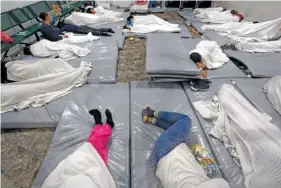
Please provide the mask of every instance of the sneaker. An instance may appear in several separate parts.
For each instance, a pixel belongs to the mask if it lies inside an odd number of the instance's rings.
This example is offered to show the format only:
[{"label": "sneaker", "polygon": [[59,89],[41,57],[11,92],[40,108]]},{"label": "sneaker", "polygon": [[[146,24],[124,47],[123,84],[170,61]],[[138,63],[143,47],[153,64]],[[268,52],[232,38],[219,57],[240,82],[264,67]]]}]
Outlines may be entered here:
[{"label": "sneaker", "polygon": [[210,87],[210,81],[202,80],[194,80],[191,84],[190,82],[191,88],[190,86],[191,90],[196,91],[207,91]]}]

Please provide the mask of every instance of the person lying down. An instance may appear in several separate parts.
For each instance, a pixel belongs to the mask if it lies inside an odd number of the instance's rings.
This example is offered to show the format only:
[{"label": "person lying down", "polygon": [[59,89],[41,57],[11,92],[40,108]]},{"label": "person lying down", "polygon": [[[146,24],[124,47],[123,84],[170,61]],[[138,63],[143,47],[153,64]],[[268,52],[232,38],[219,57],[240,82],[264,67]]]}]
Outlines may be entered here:
[{"label": "person lying down", "polygon": [[[147,124],[152,124],[152,126],[156,126],[163,129],[164,131],[156,141],[152,154],[152,158],[156,168],[156,175],[161,182],[163,188],[230,188],[227,182],[221,178],[210,179],[207,175],[213,175],[218,171],[214,159],[209,155],[203,154],[203,149],[197,143],[191,150],[186,144],[191,128],[191,120],[189,116],[175,112],[157,111],[147,107],[142,112],[142,121]],[[201,162],[201,165],[198,163]]]},{"label": "person lying down", "polygon": [[211,23],[221,23],[236,22],[240,22],[245,18],[239,12],[235,10],[230,10],[232,11],[222,11],[224,12],[217,11],[213,11],[203,12],[195,16],[196,18],[200,18],[202,22]]},{"label": "person lying down", "polygon": [[276,19],[268,21],[256,23],[252,22],[243,22],[239,23],[231,22],[219,25],[203,25],[202,28],[204,30],[212,30],[216,31],[220,34],[225,35],[230,38],[236,41],[247,41],[251,42],[260,41],[269,41],[278,40],[281,36],[281,17]]},{"label": "person lying down", "polygon": [[180,25],[176,24],[172,24],[154,15],[140,16],[132,16],[132,15],[127,18],[126,26],[125,24],[123,32],[141,33],[146,34],[144,33],[161,32],[180,32],[181,30],[181,28],[177,27]]},{"label": "person lying down", "polygon": [[108,143],[112,133],[112,129],[114,128],[114,122],[112,117],[112,113],[107,108],[105,111],[106,118],[106,123],[102,123],[102,117],[100,111],[97,109],[93,109],[88,112],[95,118],[95,124],[88,137],[87,142],[84,143],[79,147],[71,154],[66,158],[61,161],[57,166],[49,175],[44,182],[41,188],[75,188],[79,187],[84,188],[115,188],[117,187],[107,167],[108,163]]},{"label": "person lying down", "polygon": [[193,103],[193,105],[203,118],[207,119],[213,123],[213,127],[209,134],[223,142],[225,147],[227,148],[232,156],[234,161],[240,165],[244,178],[244,184],[246,188],[273,188],[278,187],[281,183],[280,173],[281,171],[281,147],[280,149],[281,141],[281,131],[279,127],[271,123],[269,116],[258,110],[232,85],[227,84],[223,84],[213,98],[208,101],[198,101]]},{"label": "person lying down", "polygon": [[91,63],[82,61],[79,68],[74,68],[70,65],[63,59],[55,58],[57,59],[47,59],[39,60],[35,62],[17,61],[9,62],[5,64],[7,71],[7,78],[12,81],[17,81],[9,84],[2,84],[1,87],[2,87],[1,94],[2,95],[1,102],[1,113],[15,110],[19,110],[30,107],[38,107],[50,102],[71,92],[74,87],[80,87],[86,83],[88,73],[91,71]]},{"label": "person lying down", "polygon": [[92,52],[87,48],[82,48],[76,45],[68,44],[65,43],[61,41],[55,42],[53,42],[43,39],[29,46],[25,47],[23,51],[25,55],[31,55],[37,57],[41,57],[45,58],[46,57],[52,57],[57,56],[67,61],[78,57],[83,57],[87,55]]},{"label": "person lying down", "polygon": [[94,14],[90,13],[78,12],[74,12],[69,16],[65,19],[65,21],[66,23],[71,24],[78,26],[83,26],[85,25],[93,27],[104,24],[110,23],[123,21],[124,19],[121,12],[117,12],[109,10],[105,10],[101,7],[102,10],[99,13],[99,9],[95,10],[96,11]]}]

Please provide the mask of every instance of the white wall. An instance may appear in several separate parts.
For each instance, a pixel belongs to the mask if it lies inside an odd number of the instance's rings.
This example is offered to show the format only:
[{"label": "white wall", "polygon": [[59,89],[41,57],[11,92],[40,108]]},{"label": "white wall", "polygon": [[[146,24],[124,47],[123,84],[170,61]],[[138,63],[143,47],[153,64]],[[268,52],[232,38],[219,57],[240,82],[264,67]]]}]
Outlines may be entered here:
[{"label": "white wall", "polygon": [[264,21],[271,20],[276,18],[281,17],[281,1],[216,1],[214,6],[221,6],[225,7],[229,9],[234,9],[242,13],[244,17],[248,20],[255,21]]},{"label": "white wall", "polygon": [[17,8],[21,8],[28,5],[32,4],[36,2],[39,2],[37,1],[11,1],[1,0],[1,12],[3,12],[11,10]]}]

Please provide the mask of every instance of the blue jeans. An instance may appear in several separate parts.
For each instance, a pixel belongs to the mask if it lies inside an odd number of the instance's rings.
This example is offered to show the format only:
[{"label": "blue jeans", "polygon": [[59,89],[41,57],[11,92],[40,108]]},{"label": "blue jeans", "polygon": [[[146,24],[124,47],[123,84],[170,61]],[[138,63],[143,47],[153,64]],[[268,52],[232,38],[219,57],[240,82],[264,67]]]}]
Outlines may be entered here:
[{"label": "blue jeans", "polygon": [[156,123],[155,125],[165,130],[157,140],[155,144],[154,150],[152,154],[153,154],[153,158],[156,163],[157,164],[162,157],[163,157],[171,151],[181,143],[185,143],[188,136],[190,132],[191,124],[191,119],[186,115],[178,113],[172,112],[167,112],[161,111],[157,113],[159,117],[156,119]]}]

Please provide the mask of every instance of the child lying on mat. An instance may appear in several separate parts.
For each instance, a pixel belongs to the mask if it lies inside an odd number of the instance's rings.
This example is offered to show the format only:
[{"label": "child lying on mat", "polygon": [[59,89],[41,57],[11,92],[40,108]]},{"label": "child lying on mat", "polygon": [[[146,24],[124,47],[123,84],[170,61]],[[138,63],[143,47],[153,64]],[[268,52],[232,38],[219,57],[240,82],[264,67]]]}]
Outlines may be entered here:
[{"label": "child lying on mat", "polygon": [[229,188],[228,182],[221,178],[211,179],[206,175],[214,175],[217,171],[217,167],[214,160],[208,152],[201,146],[197,144],[190,150],[186,143],[188,137],[191,129],[191,120],[189,116],[175,112],[155,111],[148,107],[146,107],[142,112],[142,121],[156,126],[165,130],[156,141],[152,154],[153,160],[156,165],[156,175],[161,182],[163,188],[195,188],[193,187],[202,188]]},{"label": "child lying on mat", "polygon": [[47,178],[43,184],[42,188],[75,188],[79,187],[84,188],[116,188],[116,185],[107,167],[108,155],[108,142],[111,136],[114,124],[111,112],[107,109],[105,113],[107,119],[105,124],[103,125],[100,110],[94,109],[88,112],[94,117],[95,121],[95,125],[89,135],[87,142],[82,145],[75,151],[66,158],[60,162]]}]

